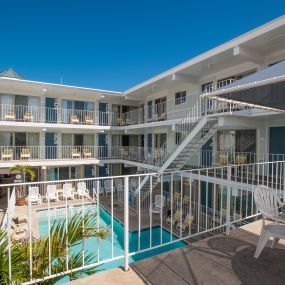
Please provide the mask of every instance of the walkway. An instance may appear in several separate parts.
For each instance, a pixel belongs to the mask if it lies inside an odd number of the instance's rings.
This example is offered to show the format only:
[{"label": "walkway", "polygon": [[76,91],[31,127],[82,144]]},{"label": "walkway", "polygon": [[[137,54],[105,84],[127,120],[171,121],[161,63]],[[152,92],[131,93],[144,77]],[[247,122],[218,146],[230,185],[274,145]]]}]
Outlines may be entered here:
[{"label": "walkway", "polygon": [[111,285],[129,284],[134,285],[138,284],[167,285],[196,285],[200,284],[207,285],[236,285],[240,284],[247,285],[285,285],[285,269],[284,265],[285,255],[285,248],[280,246],[272,250],[266,247],[258,260],[254,259],[253,255],[258,237],[255,235],[244,230],[236,230],[232,232],[230,237],[222,235],[212,237],[196,242],[192,245],[188,246],[139,261],[131,265],[133,270],[127,273],[124,272],[120,269],[115,269],[97,274],[84,279],[73,281],[72,285],[90,284]]}]

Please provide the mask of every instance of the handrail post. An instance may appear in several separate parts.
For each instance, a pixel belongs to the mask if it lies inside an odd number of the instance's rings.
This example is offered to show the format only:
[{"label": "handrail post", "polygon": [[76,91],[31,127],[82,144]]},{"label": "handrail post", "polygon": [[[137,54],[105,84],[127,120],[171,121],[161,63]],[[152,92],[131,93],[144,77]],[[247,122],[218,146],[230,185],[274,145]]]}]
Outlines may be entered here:
[{"label": "handrail post", "polygon": [[124,178],[124,271],[128,271],[129,269],[129,258],[128,260],[129,254],[129,202],[128,204],[129,197],[128,193],[129,187],[129,178],[128,176]]},{"label": "handrail post", "polygon": [[227,169],[227,201],[226,218],[226,235],[229,236],[230,234],[230,215],[231,197],[231,166],[228,166]]}]

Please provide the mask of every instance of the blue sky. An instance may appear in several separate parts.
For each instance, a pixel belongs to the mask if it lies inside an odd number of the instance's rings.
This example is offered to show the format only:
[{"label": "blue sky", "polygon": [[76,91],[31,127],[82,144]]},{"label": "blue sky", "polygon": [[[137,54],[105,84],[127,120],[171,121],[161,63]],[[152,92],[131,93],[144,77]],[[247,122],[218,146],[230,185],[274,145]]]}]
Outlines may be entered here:
[{"label": "blue sky", "polygon": [[61,75],[65,84],[121,91],[131,87],[167,69],[277,17],[285,13],[285,0],[247,0],[231,1],[217,0],[213,1],[153,0],[51,0],[46,1],[32,0],[22,0],[6,1],[2,0],[0,13],[1,23],[0,70],[12,67],[27,79],[56,83],[60,83]]}]

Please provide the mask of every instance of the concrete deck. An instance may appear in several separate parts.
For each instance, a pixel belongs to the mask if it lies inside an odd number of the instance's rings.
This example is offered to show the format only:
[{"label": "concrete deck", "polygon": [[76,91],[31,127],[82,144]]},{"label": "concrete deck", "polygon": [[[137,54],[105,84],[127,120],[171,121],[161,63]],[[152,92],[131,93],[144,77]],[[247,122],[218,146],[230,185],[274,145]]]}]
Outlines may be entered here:
[{"label": "concrete deck", "polygon": [[101,272],[91,276],[78,280],[70,282],[69,284],[74,285],[89,285],[93,284],[104,285],[115,285],[119,284],[130,285],[142,285],[146,284],[143,280],[135,271],[131,269],[127,272],[125,272],[120,268],[116,268],[105,272]]},{"label": "concrete deck", "polygon": [[278,245],[276,249],[265,248],[262,253],[259,259],[255,259],[253,256],[258,238],[255,234],[240,229],[231,232],[231,236],[229,237],[222,235],[211,237],[181,248],[146,259],[131,264],[132,271],[126,273],[120,269],[115,269],[99,273],[86,278],[71,282],[72,285],[95,284],[105,285],[122,284],[140,284],[165,285],[196,285],[200,284],[207,285],[236,285],[240,284],[247,285],[281,285],[285,284],[285,247]]},{"label": "concrete deck", "polygon": [[230,237],[221,235],[202,240],[190,246],[188,246],[137,262],[132,265],[133,269],[143,278],[154,285],[163,285],[209,284],[213,285],[217,284],[236,285],[240,284],[257,285],[264,285],[268,284],[280,285],[285,283],[285,248],[280,246],[275,249],[265,248],[258,260],[253,257],[258,237],[255,235],[243,230],[236,230],[232,232]]}]

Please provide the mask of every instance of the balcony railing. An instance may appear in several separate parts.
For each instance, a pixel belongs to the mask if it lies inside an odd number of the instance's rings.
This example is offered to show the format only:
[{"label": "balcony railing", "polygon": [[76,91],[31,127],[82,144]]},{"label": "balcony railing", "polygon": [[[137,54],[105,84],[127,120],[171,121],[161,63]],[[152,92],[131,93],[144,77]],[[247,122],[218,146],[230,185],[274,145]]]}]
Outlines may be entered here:
[{"label": "balcony railing", "polygon": [[28,122],[44,123],[65,124],[95,125],[118,125],[117,118],[119,118],[119,114],[112,112],[91,111],[85,110],[66,109],[58,108],[53,108],[34,106],[10,105],[0,105],[0,120],[3,121]]},{"label": "balcony railing", "polygon": [[0,146],[0,162],[21,161],[51,160],[62,159],[101,159],[99,160],[108,159],[123,159],[133,161],[141,162],[145,161],[149,164],[155,165],[159,165],[163,159],[165,152],[165,148],[149,148],[130,146],[126,147],[118,146],[119,147],[114,146],[110,147],[106,146]]},{"label": "balcony railing", "polygon": [[[185,118],[193,108],[194,105],[200,108],[196,113],[202,113],[208,110],[213,111],[213,106],[215,109],[215,113],[228,111],[229,104],[209,99],[199,99],[197,94],[192,94],[191,96],[187,96],[188,99],[182,104],[176,105],[174,99],[154,105],[136,109],[128,112],[122,113],[94,111],[56,108],[53,108],[34,106],[10,105],[0,104],[0,121],[38,123],[61,124],[90,125],[117,126],[122,126],[139,124],[160,121]],[[193,98],[197,98],[196,105],[193,102]]]},{"label": "balcony railing", "polygon": [[[28,215],[23,218],[23,210],[16,212],[12,204],[8,204],[7,214],[5,219],[3,241],[6,245],[3,255],[7,263],[6,274],[12,282],[16,284],[21,273],[21,284],[37,284],[44,281],[62,278],[66,275],[76,276],[77,271],[82,276],[94,267],[96,271],[101,264],[107,265],[116,260],[127,272],[131,256],[136,261],[139,254],[147,252],[151,255],[158,254],[150,251],[167,246],[170,251],[173,245],[190,238],[204,238],[215,233],[223,233],[227,235],[245,222],[252,222],[260,216],[254,201],[254,192],[260,190],[260,186],[267,187],[268,191],[274,191],[279,197],[284,198],[284,178],[285,160],[275,162],[210,168],[164,173],[151,173],[127,176],[103,177],[67,180],[47,181],[1,185],[9,201],[10,193],[15,189],[17,198],[26,198],[26,205],[22,207]],[[149,195],[140,190],[137,197],[137,211],[132,211],[130,197],[131,180],[141,182],[145,176],[149,176]],[[102,237],[95,234],[106,226],[108,237],[101,242]],[[83,257],[80,263],[73,263],[75,253]],[[151,183],[158,178],[160,184],[157,188]],[[73,238],[74,231],[79,229],[77,239]],[[23,256],[18,256],[19,248],[24,252]],[[23,227],[22,232],[17,229]],[[77,228],[72,227],[75,223]]]},{"label": "balcony railing", "polygon": [[285,160],[285,154],[262,153],[248,152],[226,151],[200,150],[192,155],[189,159],[187,164],[188,168],[198,168],[215,166],[238,165],[250,164],[254,163],[263,162],[268,162]]}]

